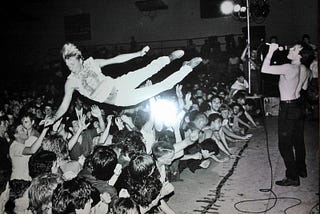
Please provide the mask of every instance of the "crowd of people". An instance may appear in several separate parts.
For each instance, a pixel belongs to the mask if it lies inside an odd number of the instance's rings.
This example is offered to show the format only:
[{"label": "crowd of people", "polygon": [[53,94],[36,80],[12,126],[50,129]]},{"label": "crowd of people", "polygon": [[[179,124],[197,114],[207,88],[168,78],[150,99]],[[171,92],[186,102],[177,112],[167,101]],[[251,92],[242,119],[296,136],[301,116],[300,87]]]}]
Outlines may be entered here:
[{"label": "crowd of people", "polygon": [[[206,72],[210,68],[210,57],[203,57],[200,52],[194,52],[191,59],[182,65],[191,67],[189,77],[176,81],[169,87],[159,90],[152,96],[146,96],[143,100],[139,99],[138,104],[132,103],[118,106],[113,102],[104,103],[91,100],[80,91],[73,90],[65,112],[56,115],[64,95],[62,87],[54,90],[51,88],[46,91],[30,91],[16,92],[4,91],[1,95],[0,122],[0,175],[0,213],[6,213],[136,213],[175,213],[167,203],[174,191],[173,182],[182,181],[180,175],[185,170],[195,171],[208,168],[212,162],[218,163],[232,160],[236,155],[231,145],[247,142],[253,137],[252,130],[261,127],[258,118],[262,114],[256,103],[248,97],[248,85],[245,72],[241,67],[235,66],[232,59],[227,62],[229,75],[227,81],[217,80],[211,72]],[[158,84],[145,77],[138,88],[147,93],[147,89]],[[168,56],[169,61],[181,57],[181,53],[189,54],[188,49]],[[131,100],[135,98],[126,96],[124,91],[120,100]],[[70,56],[63,55],[66,64]],[[199,61],[200,55],[204,60]]]}]

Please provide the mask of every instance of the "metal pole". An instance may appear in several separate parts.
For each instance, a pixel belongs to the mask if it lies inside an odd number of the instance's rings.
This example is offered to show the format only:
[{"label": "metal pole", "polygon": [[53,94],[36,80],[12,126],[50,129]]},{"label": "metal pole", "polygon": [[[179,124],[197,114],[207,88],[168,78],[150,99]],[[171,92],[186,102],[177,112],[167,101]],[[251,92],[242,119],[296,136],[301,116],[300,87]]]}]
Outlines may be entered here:
[{"label": "metal pole", "polygon": [[250,34],[250,15],[249,0],[246,0],[247,14],[247,39],[248,47],[247,51],[248,59],[248,76],[249,90],[249,94],[251,94],[251,65],[250,61],[251,53]]}]

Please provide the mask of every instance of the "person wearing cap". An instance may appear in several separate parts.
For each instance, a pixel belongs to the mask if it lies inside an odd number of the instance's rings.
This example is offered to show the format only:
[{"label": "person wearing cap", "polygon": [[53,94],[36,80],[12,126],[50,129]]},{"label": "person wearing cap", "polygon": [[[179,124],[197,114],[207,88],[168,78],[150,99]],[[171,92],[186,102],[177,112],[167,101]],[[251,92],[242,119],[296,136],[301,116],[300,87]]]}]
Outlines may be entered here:
[{"label": "person wearing cap", "polygon": [[193,69],[195,67],[201,63],[202,59],[199,57],[194,58],[189,61],[185,62],[179,71],[175,72],[161,82],[144,87],[136,88],[143,82],[174,60],[180,58],[184,55],[184,51],[180,50],[174,51],[168,56],[163,56],[156,59],[146,66],[138,70],[130,72],[129,73],[116,78],[106,76],[102,73],[101,68],[107,65],[121,63],[128,61],[134,58],[143,56],[150,50],[149,46],[144,47],[142,50],[132,53],[123,54],[109,59],[94,59],[90,57],[84,60],[81,52],[74,44],[68,43],[63,46],[61,51],[63,59],[71,72],[66,81],[65,86],[65,94],[61,104],[54,116],[54,120],[59,119],[67,110],[71,101],[73,92],[76,90],[82,95],[94,101],[101,103],[105,103],[117,106],[128,106],[135,105],[173,87],[177,83],[186,77]]},{"label": "person wearing cap", "polygon": [[283,180],[276,181],[276,184],[280,186],[300,186],[299,176],[303,178],[307,177],[307,170],[305,160],[306,153],[305,149],[304,138],[303,104],[301,100],[301,90],[302,88],[308,80],[307,75],[308,71],[307,70],[312,60],[312,52],[313,50],[301,44],[297,43],[292,47],[291,47],[287,56],[291,63],[279,65],[273,65],[270,63],[274,52],[279,48],[279,45],[275,43],[270,43],[269,50],[264,60],[261,71],[263,73],[271,74],[280,76],[278,85],[280,93],[280,106],[278,124],[278,138],[279,150],[285,164],[286,170],[286,176]]}]

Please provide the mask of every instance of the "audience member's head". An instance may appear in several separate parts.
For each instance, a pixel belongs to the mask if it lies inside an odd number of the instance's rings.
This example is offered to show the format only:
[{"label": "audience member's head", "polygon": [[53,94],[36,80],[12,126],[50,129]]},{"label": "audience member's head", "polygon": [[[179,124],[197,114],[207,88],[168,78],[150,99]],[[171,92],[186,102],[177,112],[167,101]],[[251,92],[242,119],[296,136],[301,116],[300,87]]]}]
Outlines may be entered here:
[{"label": "audience member's head", "polygon": [[69,153],[67,145],[68,143],[62,136],[56,135],[50,135],[45,139],[43,141],[42,148],[47,151],[50,151],[55,153],[58,159],[64,160],[68,158],[69,157]]},{"label": "audience member's head", "polygon": [[23,126],[26,130],[30,130],[32,129],[35,122],[34,117],[35,116],[31,113],[27,112],[23,112],[21,115],[21,122]]},{"label": "audience member's head", "polygon": [[87,181],[79,177],[75,177],[75,178],[71,180],[65,181],[57,186],[53,193],[52,198],[52,210],[54,214],[60,214],[65,213],[63,214],[76,213],[82,213],[89,214],[93,206],[100,200],[100,196],[98,191]]},{"label": "audience member's head", "polygon": [[220,108],[220,112],[223,119],[226,119],[230,116],[229,115],[231,108],[226,104],[222,104]]},{"label": "audience member's head", "polygon": [[213,131],[217,131],[220,130],[220,129],[222,125],[222,117],[221,115],[217,113],[212,113],[214,114],[210,114],[208,118],[210,126]]},{"label": "audience member's head", "polygon": [[146,207],[151,204],[153,200],[155,200],[160,193],[161,187],[162,189],[162,184],[160,180],[158,179],[148,178],[142,183],[137,183],[133,186],[132,184],[129,188],[129,192],[132,199],[139,205],[143,207]]},{"label": "audience member's head", "polygon": [[206,115],[204,113],[198,112],[194,112],[196,113],[191,116],[190,114],[190,123],[191,127],[197,128],[198,130],[202,130],[207,124],[208,123],[208,119]]},{"label": "audience member's head", "polygon": [[8,135],[11,140],[15,140],[21,143],[24,143],[28,138],[29,137],[27,131],[22,125],[17,124],[13,124],[9,126],[7,131]]},{"label": "audience member's head", "polygon": [[160,163],[160,164],[169,165],[171,164],[174,159],[175,151],[172,143],[171,142],[163,141],[158,141],[152,145],[152,154],[156,161]]},{"label": "audience member's head", "polygon": [[245,111],[250,111],[254,109],[255,105],[254,101],[251,99],[247,99],[244,104],[243,107]]},{"label": "audience member's head", "polygon": [[238,115],[242,113],[244,111],[243,107],[239,104],[238,103],[234,103],[230,106],[232,107],[232,111],[234,115]]},{"label": "audience member's head", "polygon": [[146,152],[146,147],[144,142],[145,140],[142,135],[141,132],[135,131],[129,131],[124,138],[122,142],[123,146],[124,144],[123,152],[128,154],[130,159],[134,154],[138,153],[145,152]]},{"label": "audience member's head", "polygon": [[140,210],[138,205],[137,205],[135,201],[134,201],[129,197],[127,198],[119,198],[114,201],[112,208],[113,214],[140,214]]},{"label": "audience member's head", "polygon": [[118,162],[117,160],[117,156],[113,149],[108,147],[109,146],[100,146],[95,148],[91,157],[92,171],[92,175],[97,179],[107,181],[111,178],[114,173],[114,170]]},{"label": "audience member's head", "polygon": [[151,156],[147,154],[139,154],[134,157],[131,160],[128,166],[128,169],[130,176],[131,179],[139,181],[139,180],[147,178],[154,174],[156,172],[158,172],[155,162],[152,156]]},{"label": "audience member's head", "polygon": [[238,92],[233,96],[233,100],[237,101],[235,102],[241,105],[244,105],[246,101],[246,97],[244,93],[240,91]]},{"label": "audience member's head", "polygon": [[212,110],[216,111],[217,112],[218,112],[221,105],[221,98],[218,96],[216,95],[212,98],[211,102],[211,106]]},{"label": "audience member's head", "polygon": [[29,175],[33,178],[45,173],[50,173],[52,172],[52,168],[54,164],[54,163],[57,159],[56,154],[53,152],[42,150],[41,150],[37,152],[30,157],[28,167],[29,165]]},{"label": "audience member's head", "polygon": [[270,41],[270,43],[278,43],[278,37],[274,35],[269,37],[271,38],[269,39]]},{"label": "audience member's head", "polygon": [[53,192],[59,183],[62,183],[63,180],[58,175],[50,173],[46,173],[42,175],[34,178],[32,181],[28,191],[29,197],[29,208],[35,213],[39,214],[48,213],[52,213],[52,198]]},{"label": "audience member's head", "polygon": [[237,73],[236,71],[236,75],[237,81],[241,82],[239,83],[244,83],[245,77],[244,73],[242,71],[238,71]]},{"label": "audience member's head", "polygon": [[308,68],[310,67],[310,65],[314,59],[315,58],[314,53],[314,51],[312,47],[306,44],[301,44],[298,42],[296,46],[297,47],[300,49],[299,55],[301,56],[300,62]]}]

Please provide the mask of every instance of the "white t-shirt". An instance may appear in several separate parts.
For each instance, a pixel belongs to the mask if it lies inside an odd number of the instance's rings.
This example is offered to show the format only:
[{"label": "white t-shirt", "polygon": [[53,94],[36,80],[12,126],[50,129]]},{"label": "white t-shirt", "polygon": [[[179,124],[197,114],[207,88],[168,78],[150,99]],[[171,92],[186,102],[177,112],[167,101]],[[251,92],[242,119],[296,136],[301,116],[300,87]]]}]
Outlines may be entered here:
[{"label": "white t-shirt", "polygon": [[31,155],[23,155],[23,151],[25,147],[25,145],[21,143],[14,141],[13,142],[10,147],[9,151],[9,155],[12,161],[12,172],[10,180],[16,179],[27,180],[25,181],[30,181],[32,180],[29,174],[29,170],[28,165]]},{"label": "white t-shirt", "polygon": [[245,90],[249,88],[249,84],[248,84],[247,80],[243,80],[245,81],[242,83],[237,80],[236,80],[232,86],[231,85],[231,89],[234,89],[235,90],[233,94],[232,95],[232,96],[236,94],[239,90]]}]

